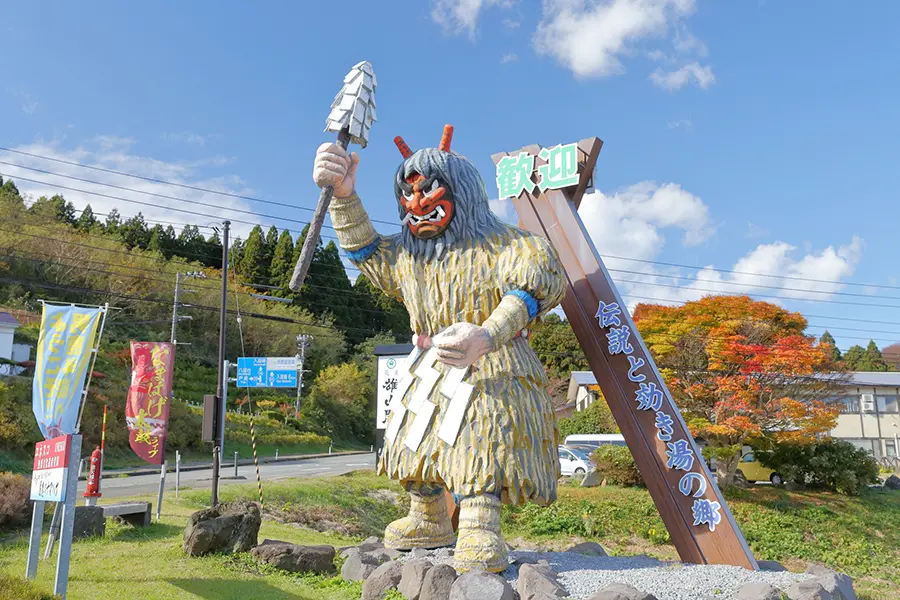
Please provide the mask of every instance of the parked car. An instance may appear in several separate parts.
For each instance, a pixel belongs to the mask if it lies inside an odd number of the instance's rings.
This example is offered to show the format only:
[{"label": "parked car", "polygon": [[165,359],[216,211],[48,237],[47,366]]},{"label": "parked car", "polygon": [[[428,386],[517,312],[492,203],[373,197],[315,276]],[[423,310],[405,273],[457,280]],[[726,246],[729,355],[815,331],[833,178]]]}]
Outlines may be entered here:
[{"label": "parked car", "polygon": [[620,434],[578,434],[574,435],[570,435],[565,438],[565,446],[569,447],[576,446],[589,446],[595,449],[602,445],[607,444],[621,446],[627,446],[624,437]]},{"label": "parked car", "polygon": [[558,450],[560,465],[560,469],[563,476],[580,475],[585,474],[593,468],[590,458],[590,454],[587,450],[580,448],[565,446],[559,446]]},{"label": "parked car", "polygon": [[756,460],[752,450],[745,449],[743,453],[739,464],[738,469],[747,481],[751,483],[756,483],[762,481],[769,481],[775,485],[779,485],[784,482],[782,476],[772,469],[765,467]]}]

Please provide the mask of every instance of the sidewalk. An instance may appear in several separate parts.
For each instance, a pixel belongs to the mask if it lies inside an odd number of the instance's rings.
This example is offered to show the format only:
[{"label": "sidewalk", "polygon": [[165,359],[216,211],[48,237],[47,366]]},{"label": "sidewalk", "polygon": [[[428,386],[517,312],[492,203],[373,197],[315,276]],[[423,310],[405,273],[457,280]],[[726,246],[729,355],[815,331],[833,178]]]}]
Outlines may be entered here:
[{"label": "sidewalk", "polygon": [[[271,457],[260,458],[259,463],[263,464],[276,462],[280,463],[333,457],[363,455],[373,454],[372,451],[347,451],[328,453],[292,455],[284,455],[277,458]],[[147,466],[133,469],[104,469],[102,478],[105,479],[124,476],[128,477],[144,475],[158,475],[161,467]],[[204,463],[193,462],[191,463],[182,463],[180,468],[181,472],[212,469],[212,462]],[[237,460],[239,466],[254,464],[253,458]],[[220,465],[220,469],[225,469],[234,465],[234,460],[226,460]],[[175,473],[175,464],[167,464],[166,473]],[[88,468],[86,468],[79,480],[86,480]]]}]

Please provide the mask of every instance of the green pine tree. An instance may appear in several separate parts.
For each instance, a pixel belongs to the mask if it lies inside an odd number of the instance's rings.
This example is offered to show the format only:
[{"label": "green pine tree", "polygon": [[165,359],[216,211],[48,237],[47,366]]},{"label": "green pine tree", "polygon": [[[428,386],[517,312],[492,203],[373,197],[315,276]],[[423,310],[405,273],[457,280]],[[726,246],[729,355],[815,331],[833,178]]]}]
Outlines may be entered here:
[{"label": "green pine tree", "polygon": [[266,256],[265,239],[261,227],[258,225],[252,229],[244,246],[243,251],[243,255],[239,264],[237,272],[249,283],[260,283],[264,281],[268,274],[268,270],[266,266]]},{"label": "green pine tree", "polygon": [[857,371],[861,370],[858,367],[863,358],[865,351],[860,345],[854,345],[849,348],[843,356],[843,362],[848,371]]},{"label": "green pine tree", "polygon": [[825,345],[831,346],[832,359],[835,361],[840,361],[842,357],[840,351],[837,347],[835,340],[831,334],[826,329],[820,338],[820,344]]},{"label": "green pine tree", "polygon": [[107,215],[107,217],[103,226],[103,230],[106,234],[118,237],[121,229],[122,223],[121,217],[117,209],[113,207]]},{"label": "green pine tree", "polygon": [[857,364],[856,370],[870,372],[883,372],[888,370],[888,367],[884,360],[881,352],[874,341],[871,339],[861,359]]},{"label": "green pine tree", "polygon": [[294,246],[292,237],[290,231],[283,230],[275,246],[269,272],[269,285],[282,287],[285,290],[279,290],[275,295],[282,295],[285,293],[294,269],[294,262],[292,262],[294,251]]},{"label": "green pine tree", "polygon": [[85,231],[91,231],[98,223],[98,222],[89,203],[85,207],[74,225],[79,229]]}]

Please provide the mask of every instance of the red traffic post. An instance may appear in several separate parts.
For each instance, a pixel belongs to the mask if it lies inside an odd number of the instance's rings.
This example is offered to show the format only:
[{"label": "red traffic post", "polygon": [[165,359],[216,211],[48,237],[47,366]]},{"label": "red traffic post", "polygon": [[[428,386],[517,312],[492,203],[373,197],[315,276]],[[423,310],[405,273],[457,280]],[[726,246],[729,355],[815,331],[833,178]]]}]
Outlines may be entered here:
[{"label": "red traffic post", "polygon": [[101,468],[100,470],[102,455],[101,449],[98,447],[92,453],[90,459],[90,468],[87,480],[86,490],[83,495],[86,500],[86,506],[92,506],[96,505],[97,499],[102,496],[100,490]]}]

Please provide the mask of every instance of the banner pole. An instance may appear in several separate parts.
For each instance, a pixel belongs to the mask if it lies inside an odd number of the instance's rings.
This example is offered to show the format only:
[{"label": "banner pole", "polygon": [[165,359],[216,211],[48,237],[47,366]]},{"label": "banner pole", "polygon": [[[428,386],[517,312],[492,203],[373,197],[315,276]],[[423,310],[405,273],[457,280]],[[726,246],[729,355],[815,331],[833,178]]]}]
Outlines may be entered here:
[{"label": "banner pole", "polygon": [[165,485],[165,481],[167,465],[167,461],[164,460],[161,466],[160,481],[159,483],[158,498],[156,510],[156,518],[158,522],[160,520],[161,510],[161,506],[163,498],[163,494]]},{"label": "banner pole", "polygon": [[75,430],[75,434],[80,434],[80,427],[92,377],[92,373],[99,353],[99,349],[107,315],[109,310],[109,304],[107,303],[100,308],[102,316],[100,326],[98,331],[96,343],[92,351],[92,358],[88,370],[77,421]]}]

